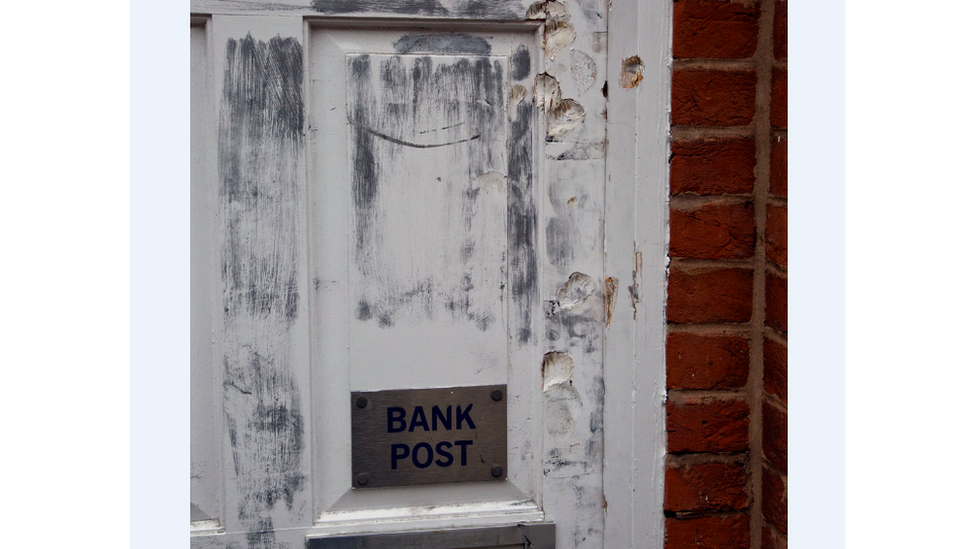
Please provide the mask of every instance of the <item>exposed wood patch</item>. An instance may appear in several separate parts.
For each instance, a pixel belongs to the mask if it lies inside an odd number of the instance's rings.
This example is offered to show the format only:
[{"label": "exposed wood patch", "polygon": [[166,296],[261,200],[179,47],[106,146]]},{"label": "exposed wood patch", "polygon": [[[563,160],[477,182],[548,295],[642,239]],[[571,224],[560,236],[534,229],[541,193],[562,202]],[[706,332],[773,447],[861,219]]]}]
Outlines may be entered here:
[{"label": "exposed wood patch", "polygon": [[639,56],[634,55],[623,60],[621,64],[621,74],[619,83],[622,88],[629,89],[637,87],[643,79],[643,74],[644,64]]},{"label": "exposed wood patch", "polygon": [[605,280],[605,289],[604,291],[606,326],[610,327],[612,315],[617,299],[617,288],[619,280],[614,277],[607,277]]}]

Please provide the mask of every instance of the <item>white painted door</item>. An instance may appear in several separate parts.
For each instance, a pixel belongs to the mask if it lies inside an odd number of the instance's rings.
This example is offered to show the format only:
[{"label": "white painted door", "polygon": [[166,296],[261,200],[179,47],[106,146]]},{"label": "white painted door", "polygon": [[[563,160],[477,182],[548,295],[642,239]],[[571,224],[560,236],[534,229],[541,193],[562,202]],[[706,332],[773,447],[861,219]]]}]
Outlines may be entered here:
[{"label": "white painted door", "polygon": [[[193,90],[193,339],[191,539],[193,547],[503,547],[548,523],[555,524],[555,547],[589,548],[637,546],[636,502],[660,499],[633,495],[642,466],[651,476],[663,451],[652,420],[647,442],[636,440],[636,349],[642,269],[636,223],[634,167],[622,170],[624,183],[608,187],[608,138],[614,131],[606,97],[639,84],[640,62],[623,62],[624,74],[608,75],[608,3],[604,0],[558,1],[392,0],[194,0],[191,31]],[[373,487],[353,467],[355,396],[386,390],[503,386],[507,416],[503,458],[487,481],[445,482]],[[624,131],[624,150],[634,150],[637,133]],[[651,328],[664,329],[658,307]]]}]

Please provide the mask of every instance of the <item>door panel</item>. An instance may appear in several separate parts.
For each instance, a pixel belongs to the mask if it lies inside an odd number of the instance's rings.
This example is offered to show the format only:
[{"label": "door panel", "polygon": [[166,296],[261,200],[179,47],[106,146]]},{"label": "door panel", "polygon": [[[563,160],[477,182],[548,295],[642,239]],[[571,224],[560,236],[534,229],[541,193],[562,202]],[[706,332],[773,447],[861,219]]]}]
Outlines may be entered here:
[{"label": "door panel", "polygon": [[[604,219],[606,136],[606,2],[432,2],[224,2],[194,1],[194,12],[210,16],[206,37],[194,34],[196,42],[214,44],[202,54],[213,75],[200,109],[212,105],[213,133],[201,134],[214,154],[193,161],[211,171],[213,184],[200,198],[202,230],[194,229],[194,258],[211,276],[210,311],[194,329],[212,343],[194,361],[194,423],[210,408],[212,455],[195,491],[225,532],[194,535],[194,547],[303,547],[308,537],[554,522],[557,547],[602,547],[605,504],[603,493],[603,343],[614,294],[605,292]],[[368,489],[352,487],[350,392],[492,385],[507,385],[507,468],[505,480]]]}]

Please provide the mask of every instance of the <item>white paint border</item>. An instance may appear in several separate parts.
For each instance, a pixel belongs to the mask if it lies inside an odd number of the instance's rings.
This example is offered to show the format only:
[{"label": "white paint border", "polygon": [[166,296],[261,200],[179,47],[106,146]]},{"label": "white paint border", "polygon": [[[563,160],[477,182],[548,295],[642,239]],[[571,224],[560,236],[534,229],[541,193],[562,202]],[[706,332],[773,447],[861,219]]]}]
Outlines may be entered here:
[{"label": "white paint border", "polygon": [[[608,134],[606,220],[606,274],[618,278],[618,296],[606,343],[605,447],[606,547],[654,548],[664,546],[663,498],[664,494],[665,422],[665,360],[664,350],[667,250],[669,130],[672,2],[665,0],[639,0],[610,4],[608,39]],[[623,60],[637,54],[644,63],[643,80],[637,88],[622,89],[616,79]],[[629,286],[637,287],[638,302],[632,307]]]}]

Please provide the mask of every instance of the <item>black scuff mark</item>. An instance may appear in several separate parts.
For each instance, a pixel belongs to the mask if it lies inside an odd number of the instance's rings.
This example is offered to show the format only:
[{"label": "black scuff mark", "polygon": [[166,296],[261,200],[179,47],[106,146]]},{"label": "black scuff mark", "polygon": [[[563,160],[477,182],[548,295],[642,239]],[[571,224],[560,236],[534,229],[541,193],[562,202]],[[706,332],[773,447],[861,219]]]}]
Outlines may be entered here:
[{"label": "black scuff mark", "polygon": [[[434,319],[439,302],[459,320],[471,320],[482,332],[495,322],[495,316],[489,309],[471,304],[461,307],[473,287],[471,280],[478,265],[469,265],[480,243],[471,222],[483,207],[486,191],[470,183],[483,172],[504,170],[498,164],[503,160],[493,146],[497,132],[504,131],[506,118],[504,95],[505,75],[500,61],[478,56],[435,61],[428,55],[371,56],[367,54],[351,59],[347,64],[350,104],[347,115],[353,149],[352,181],[356,222],[356,265],[364,279],[357,318],[362,321],[375,319],[380,327],[391,327],[401,320]],[[469,178],[437,178],[444,192],[461,198],[461,232],[455,260],[465,267],[460,278],[434,288],[435,277],[420,274],[411,280],[395,277],[376,258],[384,253],[384,228],[381,218],[387,182],[400,177],[393,166],[411,161],[421,153],[409,149],[430,149],[449,146],[460,164],[468,166]],[[437,132],[437,142],[424,143],[421,136]],[[405,50],[423,41],[401,45]],[[443,121],[435,127],[430,127],[430,120]],[[478,128],[474,136],[467,128]]]},{"label": "black scuff mark", "polygon": [[472,17],[493,19],[516,20],[521,18],[516,8],[521,8],[521,3],[516,0],[491,1],[475,0],[454,3],[449,9],[437,0],[371,0],[367,2],[360,0],[313,0],[310,5],[315,10],[324,14],[377,13],[388,13],[434,17]]},{"label": "black scuff mark", "polygon": [[529,76],[531,72],[531,60],[529,51],[524,45],[520,44],[516,49],[511,58],[512,72],[512,76],[513,80],[523,80]]},{"label": "black scuff mark", "polygon": [[304,472],[305,430],[299,388],[290,370],[290,329],[299,315],[299,228],[303,207],[299,168],[304,148],[303,49],[297,39],[276,37],[264,42],[249,36],[228,40],[219,124],[220,212],[225,224],[221,253],[222,302],[227,339],[223,359],[224,412],[235,474],[238,517],[248,533],[249,547],[269,547],[275,543],[270,511],[282,500],[290,509],[307,484]]},{"label": "black scuff mark", "polygon": [[486,39],[474,35],[461,33],[435,33],[433,34],[411,34],[403,36],[394,43],[394,47],[399,54],[418,53],[489,56],[492,48]]},{"label": "black scuff mark", "polygon": [[[243,314],[268,318],[281,314],[291,323],[297,318],[299,302],[298,270],[299,257],[297,247],[269,245],[265,248],[255,245],[255,241],[269,243],[294,239],[298,230],[296,222],[299,191],[298,158],[304,146],[303,58],[301,45],[293,38],[273,38],[268,42],[256,41],[249,35],[241,40],[228,39],[226,51],[226,67],[220,117],[219,159],[221,172],[220,197],[228,212],[228,228],[221,252],[221,272],[224,283],[224,317],[229,320]],[[255,235],[255,222],[260,223],[260,234]],[[270,256],[263,255],[267,249],[274,250]]]},{"label": "black scuff mark", "polygon": [[535,113],[534,107],[526,101],[517,107],[515,119],[512,123],[509,144],[508,175],[509,179],[508,224],[508,239],[511,285],[511,293],[520,316],[515,327],[518,341],[523,344],[527,343],[532,335],[531,326],[535,308],[539,301],[538,276],[536,248],[537,215],[533,197],[533,141],[532,123]]},{"label": "black scuff mark", "polygon": [[370,134],[390,142],[400,145],[415,148],[435,148],[456,145],[479,139],[481,135],[477,134],[470,137],[453,141],[441,143],[434,143],[426,144],[407,141],[384,134],[367,126],[361,124],[349,118],[348,123]]}]

